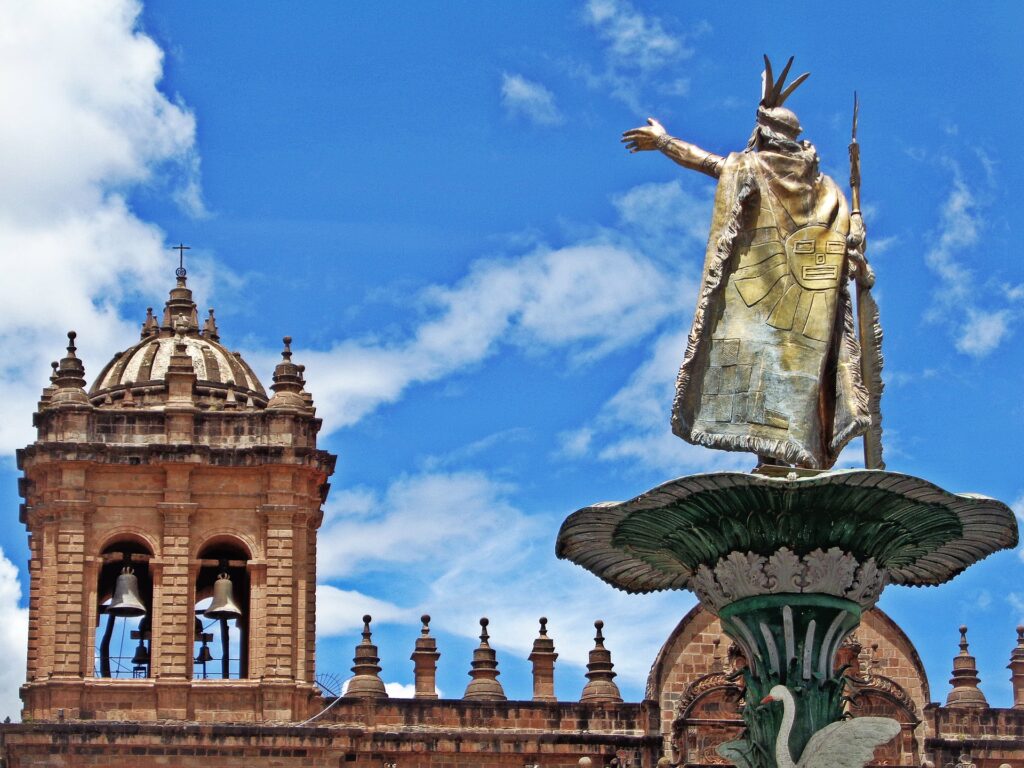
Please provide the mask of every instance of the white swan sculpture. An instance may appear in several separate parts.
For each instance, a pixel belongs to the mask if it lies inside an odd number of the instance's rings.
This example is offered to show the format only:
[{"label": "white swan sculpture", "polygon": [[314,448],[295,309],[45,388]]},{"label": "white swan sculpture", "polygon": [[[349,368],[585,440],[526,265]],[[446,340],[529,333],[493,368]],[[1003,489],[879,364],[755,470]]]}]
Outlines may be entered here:
[{"label": "white swan sculpture", "polygon": [[789,739],[794,722],[796,705],[792,694],[785,686],[775,685],[761,703],[781,701],[783,705],[783,717],[776,743],[775,755],[778,768],[863,768],[873,757],[875,748],[888,742],[902,730],[898,722],[889,718],[863,717],[831,723],[813,734],[809,740],[798,762],[794,763],[789,746]]}]

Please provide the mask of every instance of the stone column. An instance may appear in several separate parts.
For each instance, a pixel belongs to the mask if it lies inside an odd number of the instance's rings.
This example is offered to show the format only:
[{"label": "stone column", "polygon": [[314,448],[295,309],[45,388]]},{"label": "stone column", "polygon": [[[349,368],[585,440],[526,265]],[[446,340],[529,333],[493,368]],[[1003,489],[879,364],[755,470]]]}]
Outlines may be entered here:
[{"label": "stone column", "polygon": [[436,641],[429,633],[430,616],[425,614],[421,617],[422,625],[421,636],[416,639],[415,649],[410,658],[414,662],[415,698],[424,699],[437,699],[438,695],[436,691],[436,673],[437,661],[440,655],[436,648]]},{"label": "stone column", "polygon": [[1011,683],[1013,691],[1013,709],[1024,709],[1024,626],[1017,626],[1017,644],[1011,653],[1010,663],[1008,667],[1011,671]]},{"label": "stone column", "polygon": [[[55,577],[55,608],[51,619],[54,625],[52,678],[66,680],[83,678],[84,651],[88,639],[84,636],[83,613],[85,607],[83,577],[84,565],[85,519],[88,502],[72,500],[57,502],[53,511],[58,520],[56,535],[55,560],[50,561],[48,567]],[[81,469],[70,472],[77,476],[81,472],[84,480],[84,473]],[[70,470],[65,470],[62,474],[66,477]]]},{"label": "stone column", "polygon": [[532,662],[533,684],[533,701],[553,702],[557,700],[554,691],[554,666],[558,655],[554,650],[554,643],[547,633],[547,617],[541,617],[539,621],[540,626],[539,635],[534,641],[532,651],[528,658]]},{"label": "stone column", "polygon": [[[295,644],[301,639],[296,636],[296,622],[295,579],[293,574],[295,546],[293,524],[296,506],[290,505],[264,505],[262,510],[266,520],[266,562],[264,643],[265,653],[264,679],[281,681],[294,679],[293,656]],[[270,477],[273,483],[276,476],[272,473]]]},{"label": "stone column", "polygon": [[198,505],[191,501],[191,467],[186,465],[166,465],[165,469],[164,500],[155,506],[162,519],[162,536],[159,563],[154,564],[153,581],[154,586],[151,627],[151,673],[156,683],[156,718],[187,719],[189,715],[188,689],[191,672],[194,625],[194,578],[197,571],[190,562],[191,522]]}]

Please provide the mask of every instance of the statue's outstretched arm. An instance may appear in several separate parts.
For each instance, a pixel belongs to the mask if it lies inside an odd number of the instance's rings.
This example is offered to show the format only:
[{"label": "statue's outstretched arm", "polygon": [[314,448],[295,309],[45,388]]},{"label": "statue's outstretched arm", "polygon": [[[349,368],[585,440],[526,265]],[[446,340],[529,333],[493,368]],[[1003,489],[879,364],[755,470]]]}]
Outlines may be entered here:
[{"label": "statue's outstretched arm", "polygon": [[648,125],[629,130],[623,133],[622,140],[628,150],[632,153],[657,149],[678,164],[716,178],[720,176],[725,157],[708,152],[694,145],[669,135],[663,126],[653,118],[647,118]]}]

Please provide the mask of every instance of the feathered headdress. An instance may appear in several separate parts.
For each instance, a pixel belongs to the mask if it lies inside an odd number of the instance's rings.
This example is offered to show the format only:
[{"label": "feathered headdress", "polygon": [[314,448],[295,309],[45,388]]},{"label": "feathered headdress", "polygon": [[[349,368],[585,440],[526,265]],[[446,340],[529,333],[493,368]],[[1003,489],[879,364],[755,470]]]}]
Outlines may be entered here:
[{"label": "feathered headdress", "polygon": [[805,73],[796,78],[784,91],[783,87],[795,57],[790,57],[778,80],[774,81],[772,66],[769,58],[765,53],[764,57],[765,69],[762,75],[762,97],[759,105],[767,109],[782,107],[786,99],[808,78],[810,73]]},{"label": "feathered headdress", "polygon": [[765,53],[764,58],[765,68],[762,74],[762,95],[757,112],[757,122],[794,138],[803,130],[796,116],[791,110],[782,107],[785,101],[809,76],[810,72],[802,74],[786,87],[785,81],[794,60],[791,56],[777,81],[773,76],[772,64]]}]

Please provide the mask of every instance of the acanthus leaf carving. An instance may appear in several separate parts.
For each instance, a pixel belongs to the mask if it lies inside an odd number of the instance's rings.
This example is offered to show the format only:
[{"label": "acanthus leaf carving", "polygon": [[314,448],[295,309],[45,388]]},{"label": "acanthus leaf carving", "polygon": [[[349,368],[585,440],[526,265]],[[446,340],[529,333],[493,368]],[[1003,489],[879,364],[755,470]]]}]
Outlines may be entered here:
[{"label": "acanthus leaf carving", "polygon": [[783,547],[773,555],[769,557],[765,569],[768,580],[768,586],[771,593],[797,593],[802,591],[804,566],[799,557],[787,548]]},{"label": "acanthus leaf carving", "polygon": [[804,592],[844,596],[852,585],[857,564],[854,558],[837,547],[832,547],[827,552],[817,548],[806,556],[807,570]]}]

